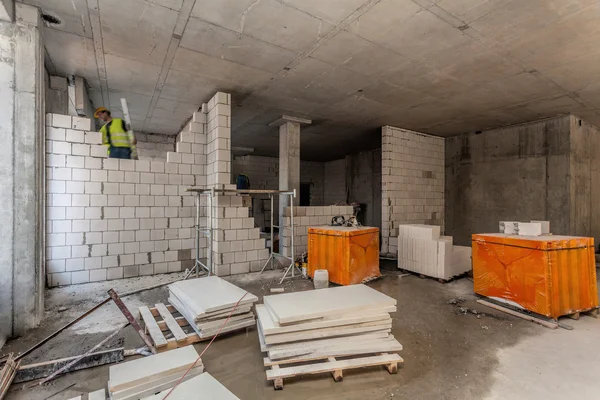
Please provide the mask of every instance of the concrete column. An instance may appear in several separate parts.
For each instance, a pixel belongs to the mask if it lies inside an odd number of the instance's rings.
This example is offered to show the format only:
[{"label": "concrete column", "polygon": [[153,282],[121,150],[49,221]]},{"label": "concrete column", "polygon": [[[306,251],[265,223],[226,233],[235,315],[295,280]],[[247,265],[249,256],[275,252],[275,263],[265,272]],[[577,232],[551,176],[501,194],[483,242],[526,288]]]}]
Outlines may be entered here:
[{"label": "concrete column", "polygon": [[40,323],[44,310],[44,288],[45,230],[44,217],[45,175],[44,91],[43,76],[44,71],[40,13],[38,8],[20,3],[16,3],[15,52],[14,132],[12,140],[5,142],[13,144],[13,203],[14,211],[13,234],[13,335],[20,335]]},{"label": "concrete column", "polygon": [[[312,124],[311,120],[283,115],[282,117],[268,126],[279,126],[279,144],[280,148],[279,155],[279,190],[296,190],[296,197],[294,201],[294,205],[299,205],[300,173],[300,124]],[[279,203],[279,226],[283,227],[284,215],[283,209],[290,206],[290,200],[289,196],[280,196]],[[283,232],[281,227],[279,232]]]},{"label": "concrete column", "polygon": [[[285,121],[279,128],[279,190],[296,190],[297,196],[294,200],[294,205],[299,205],[300,173],[300,123]],[[279,200],[279,226],[283,226],[283,222],[284,208],[290,206],[290,196],[281,196]]]},{"label": "concrete column", "polygon": [[0,348],[12,332],[13,326],[12,322],[13,310],[12,300],[13,296],[13,251],[12,247],[13,241],[13,190],[14,186],[13,167],[14,154],[12,145],[14,130],[14,57],[15,27],[13,23],[0,21],[0,110],[4,110],[0,115],[0,143],[5,144],[0,161],[0,201],[2,205],[0,209],[0,257]]}]

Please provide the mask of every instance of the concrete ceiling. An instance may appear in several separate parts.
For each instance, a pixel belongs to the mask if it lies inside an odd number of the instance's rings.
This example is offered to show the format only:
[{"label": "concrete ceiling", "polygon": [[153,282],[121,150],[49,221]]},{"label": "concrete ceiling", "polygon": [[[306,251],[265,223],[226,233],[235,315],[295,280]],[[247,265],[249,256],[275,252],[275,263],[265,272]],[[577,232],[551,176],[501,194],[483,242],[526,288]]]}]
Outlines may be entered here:
[{"label": "concrete ceiling", "polygon": [[174,134],[192,113],[217,90],[233,93],[233,146],[253,147],[261,156],[278,154],[277,130],[266,126],[282,114],[311,118],[315,123],[302,129],[302,159],[330,160],[358,150],[376,146],[380,140],[378,128],[387,124],[444,136],[531,120],[568,111],[600,126],[600,2],[592,0],[179,0],[24,0],[59,17],[63,24],[44,30],[49,72],[84,76],[89,83],[94,104],[118,108],[120,96],[128,99],[137,131]]}]

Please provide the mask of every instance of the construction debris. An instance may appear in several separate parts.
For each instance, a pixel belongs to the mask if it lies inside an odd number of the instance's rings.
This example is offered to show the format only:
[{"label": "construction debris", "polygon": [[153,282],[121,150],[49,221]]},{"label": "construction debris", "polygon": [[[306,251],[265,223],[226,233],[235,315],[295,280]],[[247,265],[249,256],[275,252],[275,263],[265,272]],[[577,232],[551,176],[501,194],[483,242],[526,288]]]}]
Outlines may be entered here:
[{"label": "construction debris", "polygon": [[[387,353],[403,350],[401,344],[390,334],[392,322],[389,313],[396,311],[396,300],[362,284],[264,297],[264,305],[257,305],[258,327],[261,350],[268,354],[264,361],[268,380],[274,381],[275,389],[283,389],[283,378],[331,371],[336,381],[342,380],[342,370],[384,364],[390,373],[396,373],[398,367],[403,361],[399,355]],[[284,364],[302,364],[285,368]],[[335,357],[346,357],[337,361]],[[368,354],[378,354],[375,356],[364,356]],[[317,359],[322,361],[314,364]]]},{"label": "construction debris", "polygon": [[82,357],[78,356],[71,357],[20,366],[14,379],[14,383],[18,383],[30,381],[47,377],[76,359],[80,358],[79,362],[73,365],[69,368],[63,371],[63,373],[71,372],[83,369],[123,361],[125,354],[123,346],[118,348],[90,353]]},{"label": "construction debris", "polygon": [[14,379],[20,364],[20,361],[18,361],[13,357],[13,353],[10,353],[5,364],[0,374],[0,400],[3,399],[7,392]]},{"label": "construction debris", "polygon": [[[126,400],[141,399],[172,387],[180,380],[184,381],[192,378],[202,373],[204,369],[202,362],[193,346],[188,346],[155,355],[111,366],[109,370],[109,377],[108,388],[111,400]],[[189,372],[185,374],[188,368]]]},{"label": "construction debris", "polygon": [[237,306],[226,325],[222,328],[221,334],[255,325],[255,317],[251,310],[252,304],[258,301],[257,297],[234,285],[216,276],[210,276],[188,281],[180,281],[169,286],[169,301],[189,323],[201,338],[214,336],[229,316],[233,309]]}]

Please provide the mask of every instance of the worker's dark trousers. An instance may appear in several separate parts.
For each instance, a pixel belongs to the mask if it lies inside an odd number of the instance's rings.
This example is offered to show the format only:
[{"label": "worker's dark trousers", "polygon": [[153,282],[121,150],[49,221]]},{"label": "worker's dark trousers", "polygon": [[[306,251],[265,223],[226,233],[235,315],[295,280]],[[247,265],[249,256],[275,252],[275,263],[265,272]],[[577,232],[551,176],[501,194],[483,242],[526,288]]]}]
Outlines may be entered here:
[{"label": "worker's dark trousers", "polygon": [[131,149],[126,147],[111,147],[110,150],[109,154],[109,158],[130,159],[131,159]]}]

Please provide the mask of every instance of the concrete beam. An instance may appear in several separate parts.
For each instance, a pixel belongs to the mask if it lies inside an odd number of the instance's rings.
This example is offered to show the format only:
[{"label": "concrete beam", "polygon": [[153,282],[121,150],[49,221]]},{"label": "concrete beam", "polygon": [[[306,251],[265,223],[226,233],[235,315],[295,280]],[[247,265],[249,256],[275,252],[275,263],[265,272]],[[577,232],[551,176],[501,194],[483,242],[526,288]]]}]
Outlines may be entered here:
[{"label": "concrete beam", "polygon": [[292,123],[305,124],[312,124],[312,120],[296,117],[284,115],[282,115],[282,117],[273,122],[268,125],[271,127],[277,127],[282,125],[288,122]]},{"label": "concrete beam", "polygon": [[14,0],[0,0],[0,20],[7,21],[11,22],[14,21]]}]

